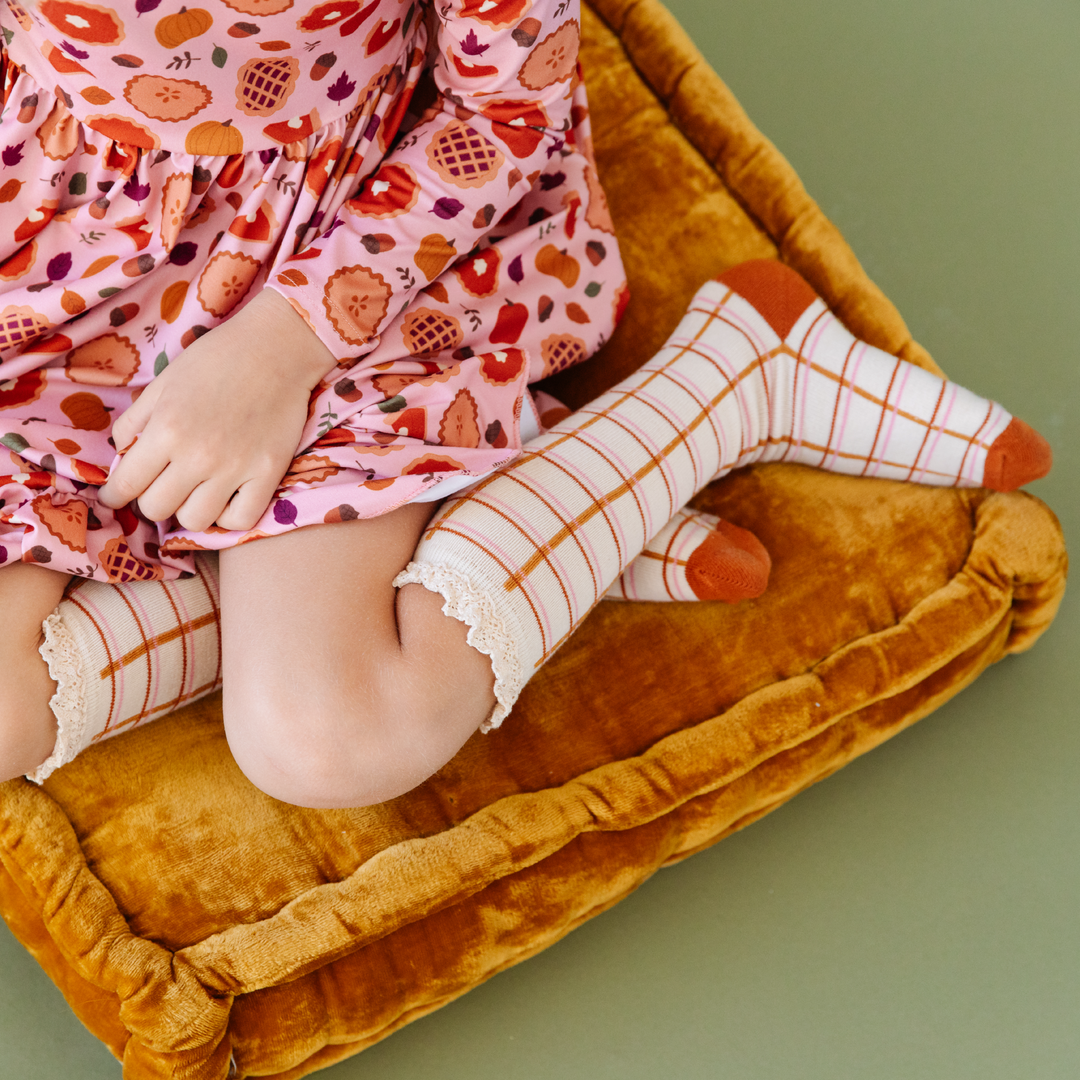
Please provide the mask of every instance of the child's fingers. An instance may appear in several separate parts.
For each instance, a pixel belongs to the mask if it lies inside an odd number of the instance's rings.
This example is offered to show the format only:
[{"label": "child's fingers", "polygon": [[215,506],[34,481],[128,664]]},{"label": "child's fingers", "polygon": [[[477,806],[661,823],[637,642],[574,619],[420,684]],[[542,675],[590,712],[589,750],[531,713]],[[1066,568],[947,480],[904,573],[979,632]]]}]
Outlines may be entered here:
[{"label": "child's fingers", "polygon": [[252,529],[266,511],[277,487],[277,482],[267,478],[252,480],[240,486],[225,509],[217,516],[216,523],[223,528],[236,531],[246,531]]},{"label": "child's fingers", "polygon": [[226,509],[235,489],[233,482],[227,478],[212,477],[194,487],[174,512],[180,527],[193,532],[203,532],[215,523]]},{"label": "child's fingers", "polygon": [[156,388],[152,382],[129,408],[113,421],[111,434],[117,452],[123,452],[144,428],[160,395],[160,387]]},{"label": "child's fingers", "polygon": [[140,497],[140,508],[153,520],[164,520],[149,513],[141,498],[167,467],[170,459],[168,452],[152,438],[144,438],[139,440],[114,468],[106,484],[100,489],[99,498],[106,507],[117,509]]}]

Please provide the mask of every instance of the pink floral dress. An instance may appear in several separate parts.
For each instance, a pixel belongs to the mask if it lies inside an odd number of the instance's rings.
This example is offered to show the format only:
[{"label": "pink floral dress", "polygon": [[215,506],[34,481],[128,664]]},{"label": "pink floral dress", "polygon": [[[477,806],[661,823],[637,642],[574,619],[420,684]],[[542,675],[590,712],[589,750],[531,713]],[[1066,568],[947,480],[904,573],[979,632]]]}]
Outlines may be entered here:
[{"label": "pink floral dress", "polygon": [[[587,105],[577,66],[579,23],[575,0],[192,0],[133,0],[110,6],[78,0],[0,0],[4,103],[0,121],[0,505],[0,562],[35,562],[68,574],[113,581],[174,577],[188,569],[192,549],[218,549],[311,524],[374,516],[482,476],[517,455],[526,384],[587,357],[608,337],[627,299],[624,274],[590,151]],[[251,532],[190,531],[145,519],[135,505],[113,512],[95,498],[116,460],[110,424],[182,349],[268,286],[282,293],[340,362],[313,394],[301,445],[269,508]]]}]

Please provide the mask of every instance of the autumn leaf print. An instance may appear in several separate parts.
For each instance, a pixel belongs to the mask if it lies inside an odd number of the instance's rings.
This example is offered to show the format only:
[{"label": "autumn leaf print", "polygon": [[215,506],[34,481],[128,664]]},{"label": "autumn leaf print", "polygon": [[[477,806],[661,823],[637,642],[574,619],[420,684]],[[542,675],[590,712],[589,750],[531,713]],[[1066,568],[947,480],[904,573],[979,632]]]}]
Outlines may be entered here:
[{"label": "autumn leaf print", "polygon": [[150,184],[140,184],[136,176],[132,175],[123,188],[123,193],[138,204],[150,194]]},{"label": "autumn leaf print", "polygon": [[488,50],[491,46],[479,44],[478,40],[474,31],[471,29],[461,44],[461,51],[467,55],[479,56]]},{"label": "autumn leaf print", "polygon": [[458,215],[464,207],[464,204],[457,200],[447,197],[437,200],[431,212],[441,219],[448,220]]},{"label": "autumn leaf print", "polygon": [[65,252],[53,257],[48,263],[46,271],[49,280],[55,282],[61,280],[70,272],[72,264],[72,256],[69,252]]},{"label": "autumn leaf print", "polygon": [[355,90],[356,85],[354,81],[348,78],[348,72],[343,72],[336,81],[328,88],[327,95],[332,101],[339,102],[346,99],[352,95]]},{"label": "autumn leaf print", "polygon": [[284,499],[280,499],[274,504],[273,515],[276,522],[283,525],[290,525],[295,522],[297,515],[297,507],[290,501]]},{"label": "autumn leaf print", "polygon": [[25,144],[23,141],[18,144],[6,146],[2,153],[0,158],[5,166],[13,167],[21,162],[23,156],[22,149]]},{"label": "autumn leaf print", "polygon": [[156,9],[162,0],[136,0],[135,7],[138,16],[144,13],[150,12]]},{"label": "autumn leaf print", "polygon": [[213,65],[218,68],[224,68],[228,59],[228,53],[223,47],[215,45],[211,57]]}]

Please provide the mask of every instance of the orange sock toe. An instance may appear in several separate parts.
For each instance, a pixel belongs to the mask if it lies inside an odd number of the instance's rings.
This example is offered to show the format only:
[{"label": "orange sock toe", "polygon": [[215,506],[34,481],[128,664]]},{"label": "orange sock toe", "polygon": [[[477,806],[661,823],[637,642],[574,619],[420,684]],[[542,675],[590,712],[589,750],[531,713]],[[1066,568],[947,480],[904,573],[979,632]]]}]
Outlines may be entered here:
[{"label": "orange sock toe", "polygon": [[765,591],[771,567],[771,560],[765,548],[753,533],[725,521],[720,521],[717,527],[689,557],[686,567],[686,579],[695,595],[701,600],[720,600],[732,603],[757,597]]},{"label": "orange sock toe", "polygon": [[1024,422],[1014,417],[988,450],[984,471],[983,485],[993,490],[1005,492],[1014,490],[1025,484],[1047,475],[1051,468],[1052,456],[1050,445],[1044,437]]}]

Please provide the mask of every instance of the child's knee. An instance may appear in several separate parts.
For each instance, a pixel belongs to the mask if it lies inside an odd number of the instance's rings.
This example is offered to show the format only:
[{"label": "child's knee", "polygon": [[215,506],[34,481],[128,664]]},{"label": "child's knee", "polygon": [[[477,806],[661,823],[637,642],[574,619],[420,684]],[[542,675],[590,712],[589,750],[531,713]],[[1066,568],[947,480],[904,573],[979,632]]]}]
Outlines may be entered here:
[{"label": "child's knee", "polygon": [[239,767],[256,787],[279,801],[314,808],[346,808],[378,804],[410,791],[446,763],[484,719],[481,694],[472,710],[467,703],[441,701],[438,687],[406,679],[391,692],[369,686],[329,695],[314,688],[305,699],[289,694],[275,698],[260,694],[257,701],[231,697],[225,679],[225,723],[229,744]]}]

